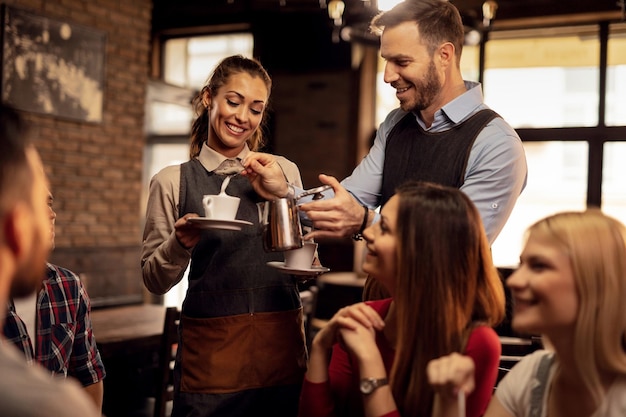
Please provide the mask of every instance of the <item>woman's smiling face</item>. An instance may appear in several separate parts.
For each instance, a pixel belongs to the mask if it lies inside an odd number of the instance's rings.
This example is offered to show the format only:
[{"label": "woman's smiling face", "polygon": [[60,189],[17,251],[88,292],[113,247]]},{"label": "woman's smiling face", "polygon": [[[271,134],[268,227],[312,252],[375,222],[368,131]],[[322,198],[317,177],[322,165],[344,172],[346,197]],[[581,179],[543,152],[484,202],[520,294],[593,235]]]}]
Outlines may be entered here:
[{"label": "woman's smiling face", "polygon": [[577,316],[579,300],[570,259],[565,253],[554,245],[536,238],[531,235],[528,240],[520,257],[520,265],[506,282],[511,291],[514,307],[512,325],[515,330],[519,332],[533,334],[562,335],[573,331]]},{"label": "woman's smiling face", "polygon": [[367,244],[367,252],[364,260],[363,271],[367,273],[379,281],[390,293],[393,297],[395,288],[394,282],[397,272],[397,267],[396,263],[397,255],[397,216],[399,204],[399,197],[395,195],[381,208],[381,217],[379,221],[366,228],[363,234]]},{"label": "woman's smiling face", "polygon": [[210,97],[208,91],[205,94],[204,100],[206,100],[209,113],[210,126],[208,140],[209,147],[226,156],[234,157],[242,150],[247,139],[256,131],[262,120],[269,93],[265,83],[260,77],[251,77],[248,73],[242,72],[231,75],[227,83],[220,87],[214,97]]}]

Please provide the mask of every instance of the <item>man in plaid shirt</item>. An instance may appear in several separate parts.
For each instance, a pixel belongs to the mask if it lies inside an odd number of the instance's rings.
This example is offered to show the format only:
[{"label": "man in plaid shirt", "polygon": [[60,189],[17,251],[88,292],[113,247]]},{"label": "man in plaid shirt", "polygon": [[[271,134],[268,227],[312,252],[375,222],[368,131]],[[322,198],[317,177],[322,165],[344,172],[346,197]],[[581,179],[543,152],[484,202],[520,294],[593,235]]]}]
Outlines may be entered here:
[{"label": "man in plaid shirt", "polygon": [[[54,374],[64,377],[72,377],[78,380],[88,394],[94,401],[98,409],[102,410],[103,392],[103,380],[106,374],[92,329],[90,315],[90,300],[85,288],[76,274],[67,269],[48,263],[46,270],[46,276],[39,291],[29,297],[9,303],[3,331],[5,337],[23,351],[28,363],[37,362]],[[48,203],[51,223],[52,247],[54,247],[54,233],[56,214],[52,208],[53,197],[49,192]],[[34,333],[36,338],[29,337]]]}]

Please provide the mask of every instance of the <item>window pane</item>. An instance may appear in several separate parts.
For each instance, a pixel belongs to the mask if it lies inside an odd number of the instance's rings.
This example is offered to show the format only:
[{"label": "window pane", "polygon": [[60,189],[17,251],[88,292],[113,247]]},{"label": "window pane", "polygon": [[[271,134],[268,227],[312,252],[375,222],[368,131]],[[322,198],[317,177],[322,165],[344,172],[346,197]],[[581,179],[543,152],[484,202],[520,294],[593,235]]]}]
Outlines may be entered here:
[{"label": "window pane", "polygon": [[189,145],[185,136],[177,143],[148,143],[145,148],[143,166],[142,208],[143,206],[142,215],[145,214],[145,208],[147,203],[150,179],[158,172],[162,169],[167,166],[180,164],[189,160]]},{"label": "window pane", "polygon": [[190,130],[193,113],[190,101],[194,94],[192,90],[161,82],[154,80],[150,80],[147,87],[146,99],[145,131],[149,136],[168,135],[176,135],[187,136]]},{"label": "window pane", "polygon": [[231,34],[210,35],[184,38],[173,39],[165,41],[164,64],[164,80],[168,83],[199,90],[204,84],[211,72],[220,60],[229,55],[240,54],[251,58],[253,51],[253,37],[251,33],[235,33]]},{"label": "window pane", "polygon": [[[149,186],[149,180],[158,172],[163,168],[167,166],[180,164],[189,160],[189,146],[186,136],[179,143],[154,143],[146,145],[146,151],[144,154],[144,165],[142,196],[142,207],[146,207],[147,203]],[[188,267],[182,280],[165,294],[163,302],[165,306],[181,306],[188,286],[187,279]],[[145,208],[141,213],[145,215]]]},{"label": "window pane", "polygon": [[[553,29],[547,37],[540,31],[495,32],[486,45],[485,55],[484,93],[486,103],[500,114],[515,128],[521,128],[594,126],[598,125],[599,43],[596,27],[589,27],[560,29],[556,34]],[[562,33],[568,31],[573,33]]]},{"label": "window pane", "polygon": [[384,82],[384,75],[385,61],[379,55],[376,85],[376,128],[380,125],[389,112],[393,109],[398,107],[399,103],[395,95],[396,90],[388,84]]},{"label": "window pane", "polygon": [[188,85],[186,77],[187,54],[186,50],[187,46],[187,38],[185,38],[168,40],[164,45],[164,54],[163,67],[164,81],[170,84],[183,87],[187,87]]},{"label": "window pane", "polygon": [[465,45],[462,50],[461,63],[461,69],[462,75],[464,80],[476,81],[477,82],[479,78],[479,51],[480,49],[478,45]]},{"label": "window pane", "polygon": [[626,164],[623,163],[626,161],[626,142],[606,142],[604,146],[603,175],[602,194],[602,208],[604,212],[618,219],[626,225],[626,186],[623,181],[626,177]]},{"label": "window pane", "polygon": [[204,84],[208,78],[210,73],[220,60],[227,56],[237,54],[241,54],[247,57],[252,57],[253,49],[253,38],[252,34],[246,33],[241,34],[215,35],[190,38],[188,51],[189,55],[188,62],[188,87],[196,89],[200,89]]},{"label": "window pane", "polygon": [[626,23],[611,25],[608,43],[608,56],[606,106],[606,126],[626,126],[626,106],[624,106],[624,97],[626,97]]},{"label": "window pane", "polygon": [[565,210],[583,210],[586,206],[587,172],[587,162],[588,146],[586,142],[568,142],[553,141],[549,142],[524,142],[528,166],[528,179],[526,188],[522,193],[507,223],[501,233],[497,238],[492,247],[494,262],[497,266],[516,266],[522,249],[523,237],[526,228],[536,221],[550,214]]},{"label": "window pane", "polygon": [[155,135],[187,135],[190,129],[193,115],[191,109],[191,105],[187,103],[183,105],[155,101],[150,104],[149,110],[151,115],[149,125],[146,130],[148,134]]}]

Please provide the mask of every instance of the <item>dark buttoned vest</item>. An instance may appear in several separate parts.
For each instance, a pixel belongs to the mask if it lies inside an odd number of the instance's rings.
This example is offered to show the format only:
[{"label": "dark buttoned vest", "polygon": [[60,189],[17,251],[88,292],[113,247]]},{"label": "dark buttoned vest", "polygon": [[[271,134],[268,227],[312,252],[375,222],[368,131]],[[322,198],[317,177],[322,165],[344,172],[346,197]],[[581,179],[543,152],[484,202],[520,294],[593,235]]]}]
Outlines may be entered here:
[{"label": "dark buttoned vest", "polygon": [[383,172],[381,205],[384,205],[395,192],[397,187],[408,180],[422,180],[459,188],[463,185],[467,164],[472,146],[477,136],[490,121],[499,116],[493,110],[485,109],[476,113],[466,120],[450,129],[442,132],[427,132],[418,123],[414,113],[409,113],[398,122],[392,129],[387,139]]}]

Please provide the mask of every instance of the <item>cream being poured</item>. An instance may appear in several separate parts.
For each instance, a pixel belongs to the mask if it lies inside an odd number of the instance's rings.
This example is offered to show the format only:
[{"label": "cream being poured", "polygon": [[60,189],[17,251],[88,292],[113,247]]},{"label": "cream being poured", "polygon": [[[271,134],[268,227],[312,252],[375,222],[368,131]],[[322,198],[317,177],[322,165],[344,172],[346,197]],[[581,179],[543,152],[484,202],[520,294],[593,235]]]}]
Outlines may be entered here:
[{"label": "cream being poured", "polygon": [[232,176],[235,176],[233,175],[227,175],[224,180],[221,186],[220,194],[225,194],[225,191],[230,181]]},{"label": "cream being poured", "polygon": [[238,175],[241,171],[245,169],[240,159],[238,158],[236,159],[228,159],[223,162],[218,169],[225,165],[225,172],[222,173],[227,174],[221,186],[220,194],[226,194],[225,191],[232,177]]}]

